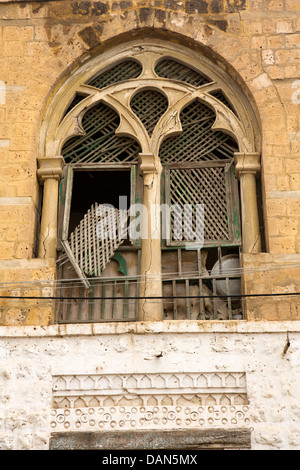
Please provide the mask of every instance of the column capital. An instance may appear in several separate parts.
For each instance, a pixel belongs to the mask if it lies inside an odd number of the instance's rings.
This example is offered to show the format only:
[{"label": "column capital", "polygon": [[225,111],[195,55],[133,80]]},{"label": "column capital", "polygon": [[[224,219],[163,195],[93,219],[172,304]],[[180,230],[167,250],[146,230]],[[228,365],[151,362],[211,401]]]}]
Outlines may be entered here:
[{"label": "column capital", "polygon": [[152,173],[156,173],[158,172],[157,168],[154,154],[148,153],[139,153],[139,161],[140,167],[142,174]]},{"label": "column capital", "polygon": [[62,176],[63,170],[64,165],[65,165],[63,156],[56,156],[54,157],[43,157],[38,159],[39,169],[37,170],[37,174],[40,182],[43,183],[47,179],[53,179],[60,180]]},{"label": "column capital", "polygon": [[147,186],[151,185],[153,175],[158,173],[157,163],[154,154],[148,153],[139,153],[139,164],[141,172],[143,176],[144,181],[144,185]]},{"label": "column capital", "polygon": [[249,153],[241,152],[234,152],[234,159],[236,174],[238,178],[245,174],[252,174],[256,175],[256,174],[260,173],[261,169],[260,158],[260,153],[254,152]]}]

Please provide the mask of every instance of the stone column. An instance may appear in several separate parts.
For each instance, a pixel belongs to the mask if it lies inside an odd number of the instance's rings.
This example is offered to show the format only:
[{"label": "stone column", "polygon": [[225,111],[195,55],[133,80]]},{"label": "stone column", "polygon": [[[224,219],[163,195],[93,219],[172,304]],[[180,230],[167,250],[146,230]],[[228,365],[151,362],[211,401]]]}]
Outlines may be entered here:
[{"label": "stone column", "polygon": [[256,187],[256,177],[260,172],[261,168],[260,161],[260,153],[235,153],[236,176],[240,179],[241,195],[242,224],[243,244],[243,253],[257,253],[261,252],[261,240],[259,224]]},{"label": "stone column", "polygon": [[62,156],[48,158],[48,157],[38,159],[39,167],[37,173],[40,181],[44,186],[41,225],[40,229],[39,252],[39,258],[56,258],[57,240],[57,229],[58,207],[58,199],[59,181],[62,175],[62,171],[64,164],[64,160]]},{"label": "stone column", "polygon": [[[161,262],[161,239],[160,216],[160,194],[161,164],[158,157],[151,154],[139,154],[140,169],[143,176],[144,189],[143,204],[144,210],[142,222],[143,223],[142,232],[141,250],[140,285],[140,297],[162,297]],[[163,311],[162,300],[158,299],[140,299],[139,306],[139,321],[159,321],[163,319]]]}]

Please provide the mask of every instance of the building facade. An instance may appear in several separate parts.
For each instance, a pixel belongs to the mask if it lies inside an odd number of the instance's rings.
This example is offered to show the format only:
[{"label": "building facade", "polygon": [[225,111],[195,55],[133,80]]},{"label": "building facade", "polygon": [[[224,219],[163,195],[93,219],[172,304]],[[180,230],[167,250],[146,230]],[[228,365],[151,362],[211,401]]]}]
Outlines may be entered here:
[{"label": "building facade", "polygon": [[299,449],[300,259],[299,249],[300,189],[299,145],[300,137],[300,8],[296,0],[76,1],[15,1],[0,1],[1,74],[0,79],[0,215],[0,337],[1,364],[0,449],[166,449]]}]

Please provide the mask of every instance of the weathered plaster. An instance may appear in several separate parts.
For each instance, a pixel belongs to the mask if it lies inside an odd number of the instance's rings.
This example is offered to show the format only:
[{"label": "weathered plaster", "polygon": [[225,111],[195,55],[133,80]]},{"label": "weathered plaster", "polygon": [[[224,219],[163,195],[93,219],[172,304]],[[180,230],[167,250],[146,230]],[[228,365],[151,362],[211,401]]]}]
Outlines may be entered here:
[{"label": "weathered plaster", "polygon": [[[52,326],[48,327],[1,327],[0,333],[1,369],[1,410],[0,445],[2,449],[48,449],[51,432],[86,431],[125,429],[128,424],[132,430],[154,429],[158,426],[150,420],[150,411],[160,420],[169,411],[169,418],[160,426],[170,430],[179,428],[177,423],[170,420],[172,413],[177,414],[177,419],[183,419],[185,410],[170,404],[158,405],[148,404],[144,411],[137,400],[138,396],[125,404],[116,406],[107,404],[103,407],[92,404],[88,407],[78,404],[76,408],[66,408],[65,418],[61,419],[53,404],[54,392],[61,389],[53,386],[54,375],[56,381],[73,375],[84,378],[88,384],[89,377],[111,377],[113,381],[126,376],[149,382],[147,393],[160,393],[159,389],[150,391],[150,382],[157,376],[170,377],[197,377],[202,374],[218,378],[245,373],[246,388],[239,391],[246,394],[249,405],[222,405],[191,402],[189,406],[194,411],[193,420],[184,421],[184,428],[200,430],[204,427],[213,430],[233,428],[238,431],[242,427],[251,431],[251,449],[300,449],[299,411],[298,394],[300,377],[299,362],[299,322],[157,322],[151,323]],[[74,428],[65,426],[77,408],[82,419]],[[134,419],[135,407],[140,418],[147,412],[148,420],[140,422]],[[84,396],[92,385],[86,385],[81,391],[74,384],[77,394]],[[165,390],[176,396],[175,386],[170,383]],[[102,387],[102,396],[109,398],[112,392]],[[225,386],[219,390],[228,395],[229,389]],[[120,424],[114,425],[116,415],[121,419]],[[125,408],[129,420],[124,421]],[[209,393],[214,395],[213,389],[209,388]],[[223,423],[217,420],[223,415]],[[234,421],[225,423],[228,418]],[[86,421],[83,416],[91,417]]]}]

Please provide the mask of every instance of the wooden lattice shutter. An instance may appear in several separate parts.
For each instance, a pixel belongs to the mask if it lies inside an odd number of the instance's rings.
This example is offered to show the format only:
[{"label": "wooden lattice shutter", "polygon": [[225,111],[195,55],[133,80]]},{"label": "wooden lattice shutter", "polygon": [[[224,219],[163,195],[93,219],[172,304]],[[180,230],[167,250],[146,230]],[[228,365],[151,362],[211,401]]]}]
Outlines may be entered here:
[{"label": "wooden lattice shutter", "polygon": [[64,250],[64,254],[59,258],[58,263],[63,263],[68,259],[79,277],[80,277],[87,288],[90,287],[88,277],[100,276],[106,265],[112,258],[118,248],[123,242],[126,237],[127,223],[127,209],[121,210],[110,205],[94,203],[84,216],[77,227],[69,235],[69,225],[71,209],[71,203],[73,187],[73,179],[74,171],[72,167],[66,167],[65,174],[65,187],[63,199],[64,204],[60,211],[61,227],[59,231],[60,241],[60,247]]},{"label": "wooden lattice shutter", "polygon": [[86,83],[89,85],[101,89],[107,86],[121,82],[127,80],[139,77],[142,71],[142,67],[140,63],[132,59],[128,59],[117,64],[112,67],[101,72],[89,81]]},{"label": "wooden lattice shutter", "polygon": [[187,224],[183,227],[184,218],[182,217],[182,227],[178,227],[178,218],[176,221],[176,213],[171,212],[171,241],[176,241],[181,232],[185,238],[185,241],[194,241],[193,236],[196,232],[196,211],[197,205],[203,205],[204,211],[204,241],[229,240],[230,236],[229,231],[228,216],[229,218],[226,186],[225,165],[213,167],[175,168],[170,168],[167,170],[166,185],[166,192],[171,207],[180,206],[184,217],[187,206],[191,207],[193,216],[191,220],[190,231],[187,231],[189,225]]},{"label": "wooden lattice shutter", "polygon": [[[165,188],[166,200],[170,207],[175,209],[170,212],[170,230],[168,244],[178,245],[195,241],[193,237],[196,232],[196,215],[201,216],[200,211],[196,212],[197,205],[203,205],[204,225],[203,237],[204,244],[240,244],[240,225],[238,191],[233,169],[230,164],[216,163],[205,166],[194,164],[184,168],[176,166],[170,166],[165,169]],[[189,233],[184,225],[184,211],[188,204],[191,209],[193,215],[191,226],[191,237],[189,237]],[[178,209],[176,215],[176,205],[179,209],[182,219],[178,219]],[[178,227],[178,220],[182,220],[182,226]],[[182,243],[180,243],[180,236],[182,236]],[[197,227],[202,226],[198,224]]]},{"label": "wooden lattice shutter", "polygon": [[[178,135],[165,140],[161,146],[159,155],[165,168],[165,187],[166,201],[170,207],[181,207],[177,211],[184,215],[184,206],[191,206],[193,215],[190,226],[191,235],[185,233],[187,226],[178,227],[178,218],[175,211],[171,211],[170,228],[168,243],[176,245],[194,241],[193,237],[196,232],[196,208],[202,204],[204,211],[204,231],[203,236],[205,244],[238,244],[240,240],[238,197],[237,184],[234,180],[233,167],[233,157],[238,148],[233,138],[224,132],[214,130],[213,125],[216,118],[214,111],[199,100],[195,100],[182,110],[180,117],[182,126],[182,133]],[[184,241],[177,243],[178,239],[184,235]]]},{"label": "wooden lattice shutter", "polygon": [[164,114],[168,107],[168,100],[161,92],[151,89],[147,89],[135,94],[131,101],[131,107],[135,113],[141,121],[145,127],[150,137],[151,136],[160,117]]}]

